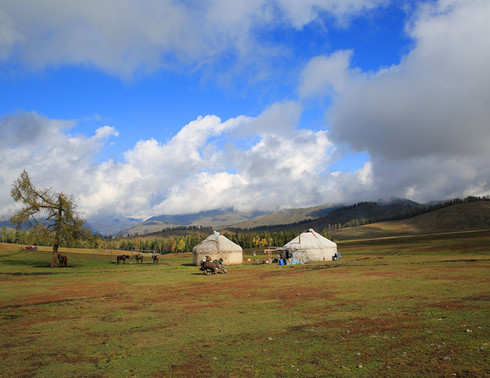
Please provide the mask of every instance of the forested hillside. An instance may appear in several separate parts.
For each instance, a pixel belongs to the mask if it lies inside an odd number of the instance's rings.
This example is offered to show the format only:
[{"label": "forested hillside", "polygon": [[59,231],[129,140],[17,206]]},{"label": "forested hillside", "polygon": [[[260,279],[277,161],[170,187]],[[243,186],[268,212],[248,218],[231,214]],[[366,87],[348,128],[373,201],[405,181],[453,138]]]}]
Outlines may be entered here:
[{"label": "forested hillside", "polygon": [[490,229],[490,201],[481,201],[477,202],[459,203],[438,209],[406,219],[380,222],[356,227],[352,227],[339,229],[333,232],[335,239],[340,240],[347,240],[359,238],[368,238],[404,235],[433,233]]}]

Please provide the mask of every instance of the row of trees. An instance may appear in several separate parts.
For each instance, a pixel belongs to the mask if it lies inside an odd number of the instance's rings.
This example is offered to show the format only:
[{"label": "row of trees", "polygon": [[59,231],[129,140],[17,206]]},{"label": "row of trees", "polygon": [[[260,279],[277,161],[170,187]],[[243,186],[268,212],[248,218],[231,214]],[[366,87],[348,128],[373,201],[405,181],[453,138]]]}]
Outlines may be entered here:
[{"label": "row of trees", "polygon": [[272,232],[268,231],[250,232],[240,232],[236,231],[233,233],[224,232],[223,235],[234,242],[238,244],[243,248],[258,248],[277,247],[282,246],[298,235],[298,232],[293,230],[284,231]]},{"label": "row of trees", "polygon": [[5,243],[13,243],[28,244],[30,243],[35,244],[35,242],[31,242],[31,240],[35,240],[35,237],[33,237],[32,233],[24,229],[13,229],[3,226],[1,230],[1,241]]},{"label": "row of trees", "polygon": [[[0,242],[22,244],[31,244],[39,246],[51,246],[53,241],[49,233],[41,232],[35,227],[29,229],[19,228],[14,229],[3,226],[0,230]],[[92,235],[88,238],[73,239],[70,241],[64,240],[60,240],[60,246],[63,247],[88,248],[97,248],[106,244],[103,237],[96,235]]]},{"label": "row of trees", "polygon": [[145,251],[151,251],[157,253],[175,253],[191,251],[193,247],[202,241],[208,236],[198,233],[197,233],[179,237],[161,238],[148,239],[138,238],[131,238],[118,240],[113,243],[115,249],[130,251],[134,250]]},{"label": "row of trees", "polygon": [[[146,239],[140,238],[133,238],[121,239],[112,243],[113,248],[129,251],[135,250],[142,251],[152,251],[158,253],[173,253],[188,252],[192,251],[193,247],[205,239],[209,235],[200,233],[196,233],[179,237]],[[259,249],[273,247],[280,247],[296,237],[299,233],[297,231],[289,230],[291,231],[267,232],[237,232],[233,233],[225,231],[221,234],[244,248],[255,248]],[[331,238],[331,234],[325,229],[321,234],[327,238]]]}]

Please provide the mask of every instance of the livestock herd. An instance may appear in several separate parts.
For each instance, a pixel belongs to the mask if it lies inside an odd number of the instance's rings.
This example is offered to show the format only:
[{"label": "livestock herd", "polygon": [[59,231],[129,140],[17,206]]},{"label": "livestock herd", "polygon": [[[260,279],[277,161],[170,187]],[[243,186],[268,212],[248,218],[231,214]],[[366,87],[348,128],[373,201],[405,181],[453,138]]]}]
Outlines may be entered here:
[{"label": "livestock herd", "polygon": [[[211,257],[208,256],[200,262],[200,270],[206,275],[217,273],[223,273],[228,274],[227,270],[223,263],[223,259],[222,258],[211,261]],[[116,257],[116,262],[118,265],[121,261],[124,265],[128,259],[131,263],[134,260],[138,263],[142,264],[144,257],[142,253],[138,253],[134,255],[121,254]],[[68,258],[64,255],[58,254],[58,262],[60,267],[67,267],[68,262]],[[158,254],[152,254],[152,259],[153,263],[159,263]]]},{"label": "livestock herd", "polygon": [[[143,254],[139,253],[138,254],[132,255],[132,256],[124,254],[120,255],[118,255],[116,259],[116,263],[119,264],[121,260],[125,265],[127,259],[128,260],[131,261],[136,260],[136,263],[143,263],[143,258],[144,258]],[[158,263],[158,255],[153,253],[152,257],[153,263]]]}]

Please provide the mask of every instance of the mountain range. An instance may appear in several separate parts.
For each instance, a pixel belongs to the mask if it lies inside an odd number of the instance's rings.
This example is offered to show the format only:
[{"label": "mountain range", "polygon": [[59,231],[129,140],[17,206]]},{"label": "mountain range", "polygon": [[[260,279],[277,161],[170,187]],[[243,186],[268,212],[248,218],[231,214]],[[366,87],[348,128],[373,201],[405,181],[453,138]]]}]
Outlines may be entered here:
[{"label": "mountain range", "polygon": [[176,215],[163,215],[151,218],[123,230],[119,234],[130,235],[141,235],[159,232],[166,229],[178,227],[211,227],[217,229],[229,228],[238,229],[257,229],[266,227],[272,229],[294,228],[294,224],[301,228],[303,223],[308,222],[313,228],[322,228],[339,223],[344,224],[354,219],[364,219],[366,223],[376,220],[391,219],[395,217],[405,216],[422,205],[409,200],[396,199],[385,203],[379,202],[364,202],[347,206],[339,204],[333,205],[326,204],[321,206],[307,208],[283,209],[271,213],[259,212],[237,212],[231,208],[227,209],[207,211],[194,214]]},{"label": "mountain range", "polygon": [[[487,197],[480,199],[473,197],[469,200],[434,201],[428,204],[421,204],[405,199],[395,199],[385,202],[362,202],[348,205],[330,204],[308,208],[284,209],[269,213],[260,211],[238,212],[232,208],[211,210],[192,214],[172,215],[160,215],[144,220],[132,218],[111,217],[88,222],[88,226],[94,231],[103,235],[140,236],[159,233],[164,234],[171,230],[209,228],[220,230],[262,230],[273,231],[314,229],[319,230],[327,230],[340,238],[382,234],[411,233],[421,229],[431,232],[433,222],[437,229],[468,229],[486,227],[490,228],[490,202]],[[434,213],[430,216],[419,216],[426,213],[467,202],[477,203],[475,205]],[[1,221],[0,226],[12,227],[9,221]],[[381,226],[378,222],[384,222]]]}]

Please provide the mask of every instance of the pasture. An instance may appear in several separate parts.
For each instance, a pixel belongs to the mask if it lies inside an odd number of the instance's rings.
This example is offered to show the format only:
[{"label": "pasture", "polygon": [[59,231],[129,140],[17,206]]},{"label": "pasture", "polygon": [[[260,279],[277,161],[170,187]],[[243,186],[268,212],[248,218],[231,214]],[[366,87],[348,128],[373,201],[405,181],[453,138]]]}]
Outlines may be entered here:
[{"label": "pasture", "polygon": [[490,284],[490,230],[459,233],[348,241],[337,244],[344,261],[292,266],[246,264],[228,268],[229,274],[204,275],[193,265],[190,254],[160,256],[160,264],[153,264],[148,254],[142,264],[113,264],[117,252],[61,249],[62,254],[68,256],[68,267],[49,269],[50,248],[41,248],[37,251],[21,251],[17,245],[0,244],[0,288],[1,376],[82,376],[99,377],[142,376],[217,376],[221,377],[314,376],[490,376]]}]

